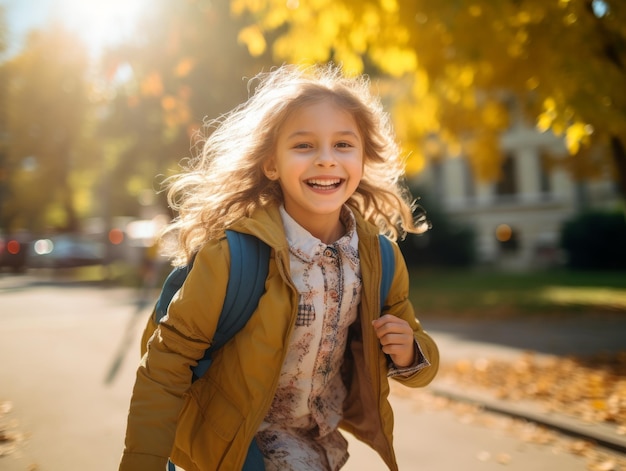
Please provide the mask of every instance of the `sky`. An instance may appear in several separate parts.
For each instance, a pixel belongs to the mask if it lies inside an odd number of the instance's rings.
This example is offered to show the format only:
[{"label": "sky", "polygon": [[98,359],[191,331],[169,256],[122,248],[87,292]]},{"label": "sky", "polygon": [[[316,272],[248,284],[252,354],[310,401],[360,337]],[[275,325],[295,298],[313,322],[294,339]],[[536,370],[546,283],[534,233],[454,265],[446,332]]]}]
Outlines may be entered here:
[{"label": "sky", "polygon": [[39,26],[43,24],[48,16],[48,7],[54,0],[0,0],[0,5],[4,8],[9,34],[9,47],[14,50],[14,44],[19,42],[20,46],[26,32],[31,28]]},{"label": "sky", "polygon": [[142,14],[142,8],[148,4],[148,0],[0,0],[0,5],[4,8],[9,30],[9,53],[15,53],[21,49],[26,33],[30,30],[44,26],[47,22],[61,21],[70,29],[80,35],[87,44],[92,53],[98,54],[106,45],[121,41],[131,31],[135,20]]}]

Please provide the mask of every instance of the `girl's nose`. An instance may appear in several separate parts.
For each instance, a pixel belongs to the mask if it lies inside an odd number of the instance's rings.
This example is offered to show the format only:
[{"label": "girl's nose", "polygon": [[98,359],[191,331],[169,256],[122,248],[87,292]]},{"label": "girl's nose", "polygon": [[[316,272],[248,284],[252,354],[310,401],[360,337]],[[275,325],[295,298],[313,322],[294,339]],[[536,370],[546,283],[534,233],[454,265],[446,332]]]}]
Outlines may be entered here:
[{"label": "girl's nose", "polygon": [[315,163],[319,166],[327,167],[336,165],[336,161],[333,152],[333,148],[321,147],[318,153]]}]

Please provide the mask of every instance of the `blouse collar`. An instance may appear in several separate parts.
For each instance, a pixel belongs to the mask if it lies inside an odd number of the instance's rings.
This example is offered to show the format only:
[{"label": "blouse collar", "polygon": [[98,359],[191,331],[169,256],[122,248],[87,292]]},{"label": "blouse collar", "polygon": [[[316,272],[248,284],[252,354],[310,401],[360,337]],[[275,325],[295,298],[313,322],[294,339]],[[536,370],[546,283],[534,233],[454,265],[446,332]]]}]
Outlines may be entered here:
[{"label": "blouse collar", "polygon": [[345,234],[339,239],[331,244],[326,244],[314,236],[294,220],[286,211],[282,204],[279,209],[285,230],[286,236],[291,252],[295,255],[306,260],[314,260],[324,253],[327,248],[330,247],[340,252],[351,254],[358,250],[358,238],[356,235],[356,221],[353,213],[350,208],[344,205],[341,211],[340,218],[346,230]]}]

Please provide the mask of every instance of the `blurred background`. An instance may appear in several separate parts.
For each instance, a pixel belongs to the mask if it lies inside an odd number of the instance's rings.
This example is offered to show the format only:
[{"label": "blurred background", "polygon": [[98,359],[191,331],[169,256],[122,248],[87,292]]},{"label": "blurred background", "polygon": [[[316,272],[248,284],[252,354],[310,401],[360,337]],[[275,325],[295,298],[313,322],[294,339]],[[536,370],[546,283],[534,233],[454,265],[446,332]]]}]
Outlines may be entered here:
[{"label": "blurred background", "polygon": [[402,247],[411,266],[486,268],[508,273],[561,269],[625,271],[626,265],[624,202],[626,191],[626,41],[624,4],[618,1],[592,0],[433,2],[389,0],[316,2],[231,0],[144,1],[4,0],[0,4],[0,247],[2,268],[19,272],[31,267],[104,264],[108,278],[123,278],[129,274],[124,263],[145,261],[157,230],[172,217],[159,190],[162,182],[192,151],[204,121],[219,116],[247,98],[246,79],[279,63],[341,62],[348,73],[367,73],[391,114],[407,159],[407,180],[434,222],[432,231],[421,237],[408,237]]},{"label": "blurred background", "polygon": [[[0,282],[0,313],[6,316],[4,347],[11,359],[19,347],[35,353],[16,333],[46,338],[50,323],[40,311],[70,299],[84,283],[91,283],[82,303],[91,306],[101,290],[106,302],[122,299],[115,309],[120,343],[105,384],[112,384],[127,350],[132,350],[169,263],[158,255],[157,233],[172,217],[160,188],[164,179],[178,171],[180,161],[194,155],[202,125],[248,98],[247,79],[280,63],[339,62],[349,74],[367,73],[390,113],[405,155],[407,183],[428,213],[433,230],[400,242],[411,273],[411,296],[419,314],[445,344],[446,335],[473,326],[479,352],[489,342],[556,353],[613,351],[602,359],[578,363],[580,384],[568,385],[564,410],[577,400],[592,421],[614,424],[620,436],[626,435],[626,339],[622,322],[626,311],[626,5],[622,0],[315,0],[0,0]],[[555,380],[556,366],[548,366],[543,388],[520,392],[539,372],[526,366],[504,369],[519,379],[516,398],[555,398],[549,385],[564,385],[572,364],[563,362],[565,373]],[[451,365],[459,338],[451,337],[443,378],[455,377],[457,393],[481,375],[502,378],[488,363]],[[128,368],[119,387],[114,447],[119,450],[133,367]],[[8,400],[37,389],[20,376],[17,362]],[[113,344],[91,333],[99,354]],[[68,279],[75,285],[42,284]],[[542,333],[553,336],[538,348]],[[94,325],[83,318],[85,332]]]},{"label": "blurred background", "polygon": [[219,116],[247,98],[246,79],[279,63],[341,62],[348,73],[367,73],[390,111],[407,159],[407,180],[434,222],[432,231],[422,237],[409,237],[402,246],[408,261],[413,266],[482,267],[510,273],[561,268],[624,271],[626,264],[624,197],[626,193],[626,15],[623,2],[600,0],[433,2],[389,0],[316,2],[232,0],[144,1],[5,0],[0,3],[0,215],[2,266],[15,271],[42,266],[105,264],[110,277],[122,277],[120,262],[144,260],[157,230],[171,218],[159,186],[192,151],[204,121]]}]

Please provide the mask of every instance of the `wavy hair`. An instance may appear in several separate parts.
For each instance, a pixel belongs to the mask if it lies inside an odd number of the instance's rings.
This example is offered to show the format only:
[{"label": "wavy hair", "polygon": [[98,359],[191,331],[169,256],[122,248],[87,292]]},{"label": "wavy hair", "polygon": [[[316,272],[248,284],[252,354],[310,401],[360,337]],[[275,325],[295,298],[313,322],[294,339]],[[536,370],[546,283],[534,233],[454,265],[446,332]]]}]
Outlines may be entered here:
[{"label": "wavy hair", "polygon": [[286,65],[259,74],[248,82],[249,99],[221,117],[205,122],[203,129],[207,136],[200,141],[198,154],[186,160],[182,172],[166,180],[168,203],[178,215],[165,229],[164,238],[172,243],[164,245],[164,253],[172,258],[175,265],[184,264],[207,240],[220,236],[235,220],[250,215],[257,208],[282,202],[282,193],[278,182],[269,180],[263,172],[263,164],[274,155],[278,135],[283,124],[292,112],[304,106],[324,100],[331,100],[353,116],[364,142],[364,167],[362,180],[347,204],[393,240],[404,237],[406,232],[419,233],[429,228],[423,209],[416,205],[404,183],[404,165],[388,114],[384,111],[379,98],[371,93],[371,83],[365,75],[354,78],[344,76],[340,67],[329,64],[304,68],[293,65]]}]

